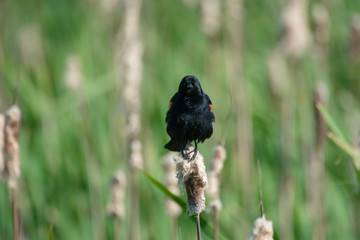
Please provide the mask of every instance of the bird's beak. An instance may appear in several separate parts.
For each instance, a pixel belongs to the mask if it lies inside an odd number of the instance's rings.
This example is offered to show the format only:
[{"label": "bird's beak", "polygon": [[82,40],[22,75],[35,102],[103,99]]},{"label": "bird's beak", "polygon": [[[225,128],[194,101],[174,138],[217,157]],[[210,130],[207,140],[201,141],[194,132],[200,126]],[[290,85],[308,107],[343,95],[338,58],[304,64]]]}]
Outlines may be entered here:
[{"label": "bird's beak", "polygon": [[193,88],[193,84],[191,83],[190,82],[187,86],[187,89],[192,89]]}]

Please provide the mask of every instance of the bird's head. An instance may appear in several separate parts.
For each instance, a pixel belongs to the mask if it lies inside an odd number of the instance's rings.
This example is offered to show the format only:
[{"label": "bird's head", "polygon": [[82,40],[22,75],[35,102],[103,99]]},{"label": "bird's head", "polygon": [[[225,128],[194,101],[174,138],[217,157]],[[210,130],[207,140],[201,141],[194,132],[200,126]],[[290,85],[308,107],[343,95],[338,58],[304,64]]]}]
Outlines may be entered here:
[{"label": "bird's head", "polygon": [[198,95],[203,93],[200,83],[196,77],[194,76],[188,75],[190,76],[185,76],[182,80],[179,86],[179,90],[178,90],[181,95],[186,96]]}]

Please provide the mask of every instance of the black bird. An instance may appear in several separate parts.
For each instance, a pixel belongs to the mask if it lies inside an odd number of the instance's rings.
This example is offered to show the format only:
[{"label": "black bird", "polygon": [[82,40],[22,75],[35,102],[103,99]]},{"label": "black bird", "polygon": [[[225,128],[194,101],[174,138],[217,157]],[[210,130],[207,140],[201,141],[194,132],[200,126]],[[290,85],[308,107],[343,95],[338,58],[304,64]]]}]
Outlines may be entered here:
[{"label": "black bird", "polygon": [[203,142],[212,135],[213,131],[212,123],[215,119],[212,109],[212,103],[208,95],[204,93],[198,80],[195,76],[185,76],[180,83],[178,91],[171,99],[169,103],[169,109],[166,116],[167,132],[171,139],[164,147],[171,151],[178,151],[182,153],[188,143],[194,141],[195,145],[194,153],[192,159],[195,158],[197,151],[197,145],[199,142]]}]

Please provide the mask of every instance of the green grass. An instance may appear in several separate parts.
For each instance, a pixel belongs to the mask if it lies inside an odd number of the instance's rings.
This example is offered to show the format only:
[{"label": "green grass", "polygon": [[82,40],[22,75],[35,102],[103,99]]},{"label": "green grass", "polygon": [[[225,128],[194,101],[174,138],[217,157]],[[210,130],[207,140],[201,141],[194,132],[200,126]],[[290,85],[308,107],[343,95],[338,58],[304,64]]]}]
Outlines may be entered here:
[{"label": "green grass", "polygon": [[[0,99],[0,113],[10,107],[17,91],[17,101],[23,113],[20,135],[22,174],[19,180],[19,204],[24,231],[28,239],[112,239],[112,222],[106,216],[106,204],[109,196],[108,184],[116,168],[127,169],[123,127],[125,119],[121,96],[122,83],[116,80],[113,62],[114,40],[122,21],[123,5],[118,6],[110,17],[93,1],[72,1],[38,0],[34,2],[15,0],[0,3]],[[251,230],[253,221],[260,215],[256,172],[251,172],[251,196],[245,196],[234,168],[239,159],[236,154],[237,140],[236,129],[237,109],[232,101],[237,93],[229,83],[227,70],[231,48],[224,15],[219,36],[211,43],[201,31],[199,8],[187,8],[181,1],[153,1],[143,1],[141,16],[141,37],[144,43],[141,116],[145,171],[153,178],[161,182],[164,178],[160,158],[167,152],[163,147],[168,139],[164,120],[169,100],[175,92],[182,77],[190,73],[198,76],[205,92],[212,98],[216,119],[213,136],[199,147],[208,167],[212,147],[224,138],[228,156],[221,176],[223,209],[220,213],[221,234],[230,239],[245,239]],[[356,0],[334,1],[326,5],[330,13],[331,23],[330,43],[326,67],[319,67],[309,53],[299,61],[297,74],[293,63],[289,61],[291,87],[296,104],[295,145],[289,165],[295,196],[293,214],[295,239],[310,239],[312,229],[306,204],[305,187],[306,172],[303,162],[315,140],[312,95],[313,86],[319,79],[325,82],[329,89],[328,123],[337,137],[349,144],[357,131],[348,121],[349,117],[359,115],[360,65],[349,61],[347,50],[351,14],[360,11],[360,3]],[[279,197],[281,178],[280,114],[278,101],[270,92],[266,62],[268,55],[278,43],[281,35],[280,14],[284,1],[248,1],[244,2],[244,32],[243,75],[247,85],[253,125],[254,155],[253,169],[256,169],[256,159],[261,159],[263,174],[263,192],[266,216],[273,221],[275,230],[279,233]],[[348,155],[329,140],[326,145],[326,200],[324,204],[326,210],[328,239],[359,239],[360,233],[355,226],[359,215],[359,194],[356,190]],[[170,221],[164,210],[165,194],[140,173],[137,177],[140,202],[140,239],[170,239]],[[41,34],[43,61],[28,64],[21,56],[18,41],[19,32],[30,26],[36,26]],[[83,87],[77,95],[67,90],[63,81],[66,58],[72,52],[80,56],[85,81]],[[10,203],[6,184],[0,181],[0,239],[12,239]],[[178,239],[193,239],[196,233],[195,223],[184,213],[179,218]],[[343,92],[353,95],[354,100],[350,112],[339,103]],[[129,227],[129,208],[122,226],[122,237],[126,238]],[[211,224],[211,214],[203,212],[202,217]],[[184,202],[185,192],[180,197]],[[211,239],[204,234],[203,239]],[[253,199],[249,204],[246,199]]]}]

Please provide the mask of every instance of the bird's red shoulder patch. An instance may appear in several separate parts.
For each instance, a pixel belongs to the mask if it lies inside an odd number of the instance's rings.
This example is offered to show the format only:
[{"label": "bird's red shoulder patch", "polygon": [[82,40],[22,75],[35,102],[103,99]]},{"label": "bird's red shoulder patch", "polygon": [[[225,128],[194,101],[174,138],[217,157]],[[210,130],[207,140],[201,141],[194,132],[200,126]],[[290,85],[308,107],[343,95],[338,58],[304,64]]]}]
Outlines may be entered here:
[{"label": "bird's red shoulder patch", "polygon": [[172,106],[173,102],[171,100],[169,103],[169,108]]},{"label": "bird's red shoulder patch", "polygon": [[212,104],[209,104],[210,111],[212,111]]}]

